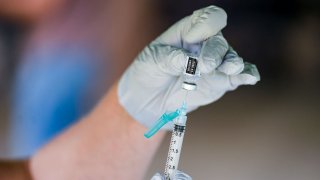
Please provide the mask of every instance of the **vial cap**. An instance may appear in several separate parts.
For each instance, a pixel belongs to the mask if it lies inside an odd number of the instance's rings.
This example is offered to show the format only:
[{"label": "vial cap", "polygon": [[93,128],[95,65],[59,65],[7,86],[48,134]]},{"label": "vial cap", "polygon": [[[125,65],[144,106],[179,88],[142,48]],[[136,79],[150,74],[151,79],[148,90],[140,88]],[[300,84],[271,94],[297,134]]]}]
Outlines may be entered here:
[{"label": "vial cap", "polygon": [[192,83],[184,82],[182,84],[182,88],[189,91],[192,91],[197,89],[197,85]]}]

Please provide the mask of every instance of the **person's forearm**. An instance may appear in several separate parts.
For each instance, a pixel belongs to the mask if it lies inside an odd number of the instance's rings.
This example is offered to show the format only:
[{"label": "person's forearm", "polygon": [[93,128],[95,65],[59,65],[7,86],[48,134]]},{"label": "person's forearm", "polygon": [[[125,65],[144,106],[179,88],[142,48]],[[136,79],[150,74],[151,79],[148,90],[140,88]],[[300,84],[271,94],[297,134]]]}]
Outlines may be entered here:
[{"label": "person's forearm", "polygon": [[79,180],[84,179],[88,179],[92,180],[97,179],[131,179],[142,179],[165,133],[161,132],[151,139],[144,138],[143,133],[147,129],[131,118],[118,102],[117,89],[116,84],[91,113],[86,117],[50,143],[36,154],[31,161],[31,169],[34,179],[48,180],[51,179],[55,180],[57,179],[61,180],[65,179],[70,180],[74,179]]}]

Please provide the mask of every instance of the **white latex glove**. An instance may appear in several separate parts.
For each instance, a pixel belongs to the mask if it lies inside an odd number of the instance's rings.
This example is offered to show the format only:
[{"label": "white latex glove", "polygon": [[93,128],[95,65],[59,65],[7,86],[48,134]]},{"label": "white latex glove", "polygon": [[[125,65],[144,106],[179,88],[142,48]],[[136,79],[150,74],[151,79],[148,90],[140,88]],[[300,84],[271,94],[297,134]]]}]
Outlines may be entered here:
[{"label": "white latex glove", "polygon": [[[177,171],[173,180],[192,180],[191,176],[190,176],[187,174],[181,171],[177,170]],[[150,179],[153,180],[165,180],[165,176],[160,174],[161,173],[157,173]]]},{"label": "white latex glove", "polygon": [[[240,85],[254,85],[260,78],[258,71],[255,65],[244,63],[241,57],[230,47],[220,31],[226,26],[226,22],[227,16],[224,10],[215,6],[211,6],[195,11],[192,15],[184,18],[175,24],[146,47],[124,73],[120,80],[118,88],[118,94],[120,103],[127,111],[130,115],[145,126],[150,127],[164,112],[176,110],[181,104],[186,93],[181,89],[182,79],[182,75],[187,58],[187,54],[191,53],[197,56],[199,61],[198,66],[201,73],[201,77],[197,83],[197,90],[189,94],[187,102],[189,112],[201,106],[209,104],[220,98],[225,92],[236,89]],[[166,129],[171,128],[173,123],[169,124],[163,127]]]}]

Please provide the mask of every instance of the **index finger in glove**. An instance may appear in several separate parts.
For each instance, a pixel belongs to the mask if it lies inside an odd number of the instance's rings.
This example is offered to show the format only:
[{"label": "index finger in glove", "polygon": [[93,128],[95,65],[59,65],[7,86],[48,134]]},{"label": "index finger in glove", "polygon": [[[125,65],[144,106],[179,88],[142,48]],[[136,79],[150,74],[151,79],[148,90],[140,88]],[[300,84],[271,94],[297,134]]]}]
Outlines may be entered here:
[{"label": "index finger in glove", "polygon": [[218,33],[218,34],[211,37],[205,41],[203,43],[200,54],[199,59],[199,68],[200,72],[206,74],[211,72],[217,68],[222,62],[222,61],[226,54],[229,48],[228,44],[224,37],[223,37],[221,33]]},{"label": "index finger in glove", "polygon": [[221,8],[216,6],[208,6],[208,7],[194,11],[190,18],[189,23],[186,29],[182,35],[183,39],[188,43],[195,43],[203,41],[208,38],[216,34],[220,31],[226,26],[227,22],[227,15],[225,11]]},{"label": "index finger in glove", "polygon": [[227,22],[227,15],[225,11],[221,8],[216,6],[208,6],[208,7],[197,10],[191,15],[184,18],[172,26],[158,38],[157,37],[156,42],[163,44],[171,45],[177,47],[183,47],[183,44],[186,43],[190,44],[199,43],[212,36],[218,33],[222,29],[226,26]]}]

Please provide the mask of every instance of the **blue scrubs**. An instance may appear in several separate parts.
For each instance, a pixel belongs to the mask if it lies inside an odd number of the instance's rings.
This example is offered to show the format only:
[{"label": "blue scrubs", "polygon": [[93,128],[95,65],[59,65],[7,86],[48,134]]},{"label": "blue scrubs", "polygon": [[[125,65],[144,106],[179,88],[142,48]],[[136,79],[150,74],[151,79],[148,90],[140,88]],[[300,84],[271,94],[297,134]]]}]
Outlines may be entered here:
[{"label": "blue scrubs", "polygon": [[7,158],[16,159],[22,159],[27,158],[33,154],[55,136],[78,120],[92,109],[94,105],[101,96],[103,91],[95,94],[91,93],[93,89],[102,88],[101,83],[106,83],[106,79],[100,77],[105,66],[101,65],[101,61],[86,48],[58,46],[60,47],[45,49],[40,49],[26,56],[21,67],[17,73],[16,80],[14,87],[12,107],[12,118],[10,122],[10,132]]}]

